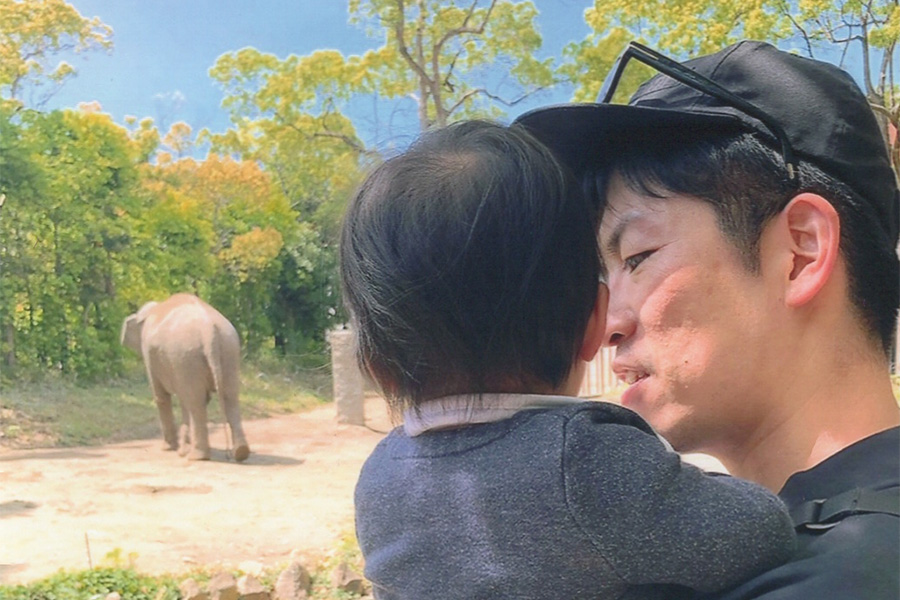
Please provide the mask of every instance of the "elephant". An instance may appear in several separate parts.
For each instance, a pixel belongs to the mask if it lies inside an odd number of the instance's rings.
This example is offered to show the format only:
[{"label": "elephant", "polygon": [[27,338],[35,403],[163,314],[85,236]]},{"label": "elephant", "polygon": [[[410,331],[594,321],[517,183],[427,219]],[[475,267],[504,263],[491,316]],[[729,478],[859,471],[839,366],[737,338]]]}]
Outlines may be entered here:
[{"label": "elephant", "polygon": [[[232,434],[235,461],[242,462],[249,456],[250,450],[242,428],[239,407],[240,367],[240,339],[233,325],[217,310],[193,294],[178,293],[162,302],[149,302],[124,320],[121,333],[121,344],[139,353],[142,357],[159,414],[165,449],[176,450],[190,460],[208,460],[210,456],[207,422],[207,407],[211,392],[216,392]],[[177,395],[182,413],[182,425],[176,433],[171,395]]]}]

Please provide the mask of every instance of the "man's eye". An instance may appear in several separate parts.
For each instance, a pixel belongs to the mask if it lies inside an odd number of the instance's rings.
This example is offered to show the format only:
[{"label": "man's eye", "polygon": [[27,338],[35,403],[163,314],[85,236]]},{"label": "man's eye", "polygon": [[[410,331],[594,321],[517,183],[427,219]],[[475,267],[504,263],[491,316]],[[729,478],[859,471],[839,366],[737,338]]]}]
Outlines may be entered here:
[{"label": "man's eye", "polygon": [[656,250],[649,250],[627,257],[623,262],[626,267],[629,271],[633,271],[647,258]]}]

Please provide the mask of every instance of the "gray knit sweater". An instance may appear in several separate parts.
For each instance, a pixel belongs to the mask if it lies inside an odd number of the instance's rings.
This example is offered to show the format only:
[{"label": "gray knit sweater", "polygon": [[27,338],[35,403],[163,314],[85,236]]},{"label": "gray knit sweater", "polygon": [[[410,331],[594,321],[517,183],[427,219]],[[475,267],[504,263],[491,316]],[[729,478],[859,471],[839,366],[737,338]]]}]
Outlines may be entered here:
[{"label": "gray knit sweater", "polygon": [[646,423],[631,411],[606,403],[586,402],[560,408],[520,411],[503,420],[423,433],[412,438],[399,427],[380,443],[362,469],[355,494],[357,535],[366,563],[365,571],[379,600],[524,599],[547,600],[681,598],[692,590],[709,591],[725,588],[787,560],[795,546],[792,525],[781,501],[755,484],[725,476],[707,476],[665,448]]}]

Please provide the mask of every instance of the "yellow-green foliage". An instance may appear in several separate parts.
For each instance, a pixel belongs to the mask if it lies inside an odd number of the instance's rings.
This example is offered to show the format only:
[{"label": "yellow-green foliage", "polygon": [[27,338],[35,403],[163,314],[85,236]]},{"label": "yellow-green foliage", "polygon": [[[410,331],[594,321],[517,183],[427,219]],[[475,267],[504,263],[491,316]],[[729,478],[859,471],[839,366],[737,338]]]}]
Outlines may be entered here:
[{"label": "yellow-green foliage", "polygon": [[[583,40],[571,43],[566,49],[567,62],[562,72],[576,84],[575,100],[593,101],[616,57],[629,40],[642,41],[664,52],[682,58],[713,52],[741,39],[765,40],[774,43],[791,38],[793,49],[804,54],[822,54],[823,47],[836,46],[837,55],[855,45],[853,53],[862,49],[882,69],[858,74],[865,75],[863,85],[873,102],[887,108],[883,113],[896,125],[898,98],[894,97],[891,60],[882,60],[885,48],[892,52],[900,37],[900,10],[893,0],[837,2],[833,0],[801,0],[797,2],[785,2],[781,0],[641,0],[594,0],[585,12],[585,21],[593,31]],[[629,74],[622,82],[623,97],[628,98],[643,77]]]},{"label": "yellow-green foliage", "polygon": [[[122,319],[146,302],[184,291],[198,293],[234,323],[250,356],[273,346],[285,356],[323,349],[325,331],[344,319],[336,273],[337,232],[344,207],[364,168],[379,160],[386,140],[364,140],[349,112],[374,95],[380,104],[416,101],[419,130],[470,117],[506,117],[508,108],[527,95],[568,79],[575,86],[575,99],[592,101],[616,55],[629,39],[640,39],[681,57],[712,50],[742,37],[771,40],[798,39],[797,51],[809,52],[836,39],[863,46],[883,71],[894,63],[881,59],[900,37],[900,10],[892,1],[768,0],[584,0],[585,20],[593,33],[568,45],[562,59],[542,58],[538,10],[530,0],[347,0],[351,21],[369,31],[374,47],[352,56],[328,48],[281,58],[250,47],[223,53],[208,73],[220,87],[233,126],[224,132],[199,131],[180,121],[163,134],[150,118],[126,117],[124,124],[115,123],[95,101],[74,110],[43,112],[22,100],[53,92],[75,69],[56,57],[68,48],[83,51],[111,49],[112,30],[97,19],[88,19],[63,0],[0,0],[0,277],[0,377],[54,371],[90,380],[121,374],[131,360],[117,342]],[[874,69],[863,77],[867,96],[896,127],[899,112],[891,75]],[[621,94],[626,97],[650,71],[627,71]],[[198,147],[215,153],[198,160]]]},{"label": "yellow-green foliage", "polygon": [[51,84],[47,93],[51,94],[62,81],[74,74],[76,69],[64,61],[54,64],[54,55],[72,47],[78,51],[96,49],[109,49],[112,45],[112,29],[95,17],[91,19],[84,17],[73,7],[63,0],[43,0],[39,2],[23,2],[19,0],[0,0],[0,34],[14,33],[14,35],[0,35],[0,93],[6,98],[17,99],[27,84]]},{"label": "yellow-green foliage", "polygon": [[[375,93],[392,99],[416,94],[420,130],[443,125],[462,118],[501,116],[503,111],[491,100],[501,93],[486,86],[485,69],[501,64],[509,76],[506,82],[520,88],[515,92],[516,98],[554,83],[553,60],[535,58],[543,42],[536,25],[537,9],[531,1],[492,0],[424,2],[413,3],[396,0],[349,0],[349,10],[355,21],[372,31],[383,31],[385,42],[383,46],[364,55],[358,64],[366,73],[365,81]],[[506,102],[515,101],[515,97],[507,97]]]}]

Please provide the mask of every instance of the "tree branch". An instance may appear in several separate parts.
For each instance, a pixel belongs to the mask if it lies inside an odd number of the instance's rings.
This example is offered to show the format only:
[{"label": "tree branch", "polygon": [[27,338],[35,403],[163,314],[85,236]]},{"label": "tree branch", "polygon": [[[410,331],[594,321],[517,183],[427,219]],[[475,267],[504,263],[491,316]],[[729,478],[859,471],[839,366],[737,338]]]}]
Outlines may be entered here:
[{"label": "tree branch", "polygon": [[793,16],[790,11],[790,7],[783,1],[780,5],[780,9],[783,15],[787,16],[787,17],[795,28],[799,32],[807,47],[807,51],[810,58],[814,58],[814,52],[809,34],[803,26]]},{"label": "tree branch", "polygon": [[374,152],[367,149],[351,136],[341,133],[328,130],[312,133],[312,134],[298,127],[293,123],[289,122],[281,116],[276,114],[275,117],[282,125],[291,129],[308,139],[317,138],[325,138],[338,139],[344,142],[353,150],[361,154],[370,155]]},{"label": "tree branch", "polygon": [[867,96],[872,96],[876,95],[876,90],[872,83],[872,78],[870,62],[867,23],[864,16],[860,21],[861,34],[859,37],[862,47],[863,78]]},{"label": "tree branch", "polygon": [[497,0],[492,0],[486,11],[480,24],[476,27],[471,27],[469,24],[474,15],[477,8],[478,0],[473,0],[462,23],[459,27],[448,30],[434,45],[432,49],[432,69],[434,76],[432,83],[432,96],[435,103],[437,122],[441,125],[445,125],[448,118],[468,96],[467,93],[450,108],[444,108],[440,86],[449,84],[456,61],[455,57],[442,79],[440,69],[440,59],[443,47],[450,39],[466,34],[481,35],[485,30],[486,26],[490,19]]},{"label": "tree branch", "polygon": [[307,134],[307,137],[318,138],[326,138],[339,139],[345,143],[358,153],[366,155],[372,155],[374,152],[365,148],[365,147],[358,143],[358,141],[347,135],[329,131],[315,132],[311,136]]},{"label": "tree branch", "polygon": [[428,77],[425,67],[427,63],[425,53],[424,34],[427,8],[423,0],[418,0],[418,12],[419,10],[416,26],[416,36],[415,40],[417,56],[423,72],[419,77],[419,87],[420,99],[418,111],[420,130],[424,131],[432,126],[432,121],[428,115],[428,100],[431,96],[436,108],[436,118],[440,121],[440,87],[439,83],[440,73],[435,70],[432,62],[432,77]]},{"label": "tree branch", "polygon": [[463,49],[461,47],[456,53],[450,62],[448,67],[446,71],[446,75],[444,78],[442,83],[451,93],[455,91],[453,84],[450,82],[450,78],[452,77],[455,66],[458,59],[462,53]]},{"label": "tree branch", "polygon": [[404,0],[396,0],[399,12],[399,16],[397,20],[394,24],[394,30],[397,38],[398,50],[404,59],[416,73],[418,77],[428,79],[428,75],[422,66],[417,63],[410,53],[405,40],[405,4]]},{"label": "tree branch", "polygon": [[438,54],[445,43],[451,39],[460,35],[467,34],[482,34],[491,16],[497,0],[492,0],[480,25],[474,28],[467,25],[474,13],[478,0],[474,0],[462,25],[462,26],[447,31],[435,45],[435,50]]},{"label": "tree branch", "polygon": [[890,121],[894,120],[894,116],[890,110],[884,106],[870,101],[869,105],[873,112],[878,113],[883,115]]},{"label": "tree branch", "polygon": [[469,90],[460,97],[447,111],[448,115],[452,115],[466,100],[480,94],[487,94],[487,91],[481,88],[477,88],[475,89]]},{"label": "tree branch", "polygon": [[484,96],[507,107],[512,107],[525,100],[534,94],[544,89],[543,85],[524,93],[511,101],[490,92],[484,88],[477,88],[469,90],[448,110],[448,114],[455,112],[465,101],[478,95]]},{"label": "tree branch", "polygon": [[882,56],[881,67],[880,67],[878,88],[877,91],[879,96],[883,98],[886,94],[887,75],[890,62],[890,57],[894,48],[889,47],[884,49],[884,53]]}]

